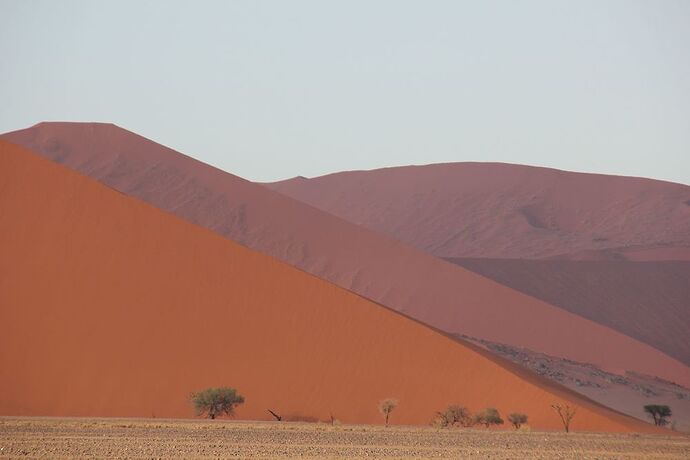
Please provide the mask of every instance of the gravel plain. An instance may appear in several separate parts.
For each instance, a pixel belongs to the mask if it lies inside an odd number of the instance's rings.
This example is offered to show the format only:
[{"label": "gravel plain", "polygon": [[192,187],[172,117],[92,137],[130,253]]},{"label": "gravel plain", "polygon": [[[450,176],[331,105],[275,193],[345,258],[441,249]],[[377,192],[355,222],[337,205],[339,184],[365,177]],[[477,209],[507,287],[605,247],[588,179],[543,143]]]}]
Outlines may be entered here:
[{"label": "gravel plain", "polygon": [[571,433],[527,431],[469,429],[439,429],[428,427],[353,425],[334,425],[323,423],[277,422],[249,422],[226,420],[95,419],[76,418],[0,418],[0,458],[246,458],[250,457],[273,458],[480,458],[503,459],[533,458],[540,459],[690,459],[690,436],[661,436],[589,433]]}]

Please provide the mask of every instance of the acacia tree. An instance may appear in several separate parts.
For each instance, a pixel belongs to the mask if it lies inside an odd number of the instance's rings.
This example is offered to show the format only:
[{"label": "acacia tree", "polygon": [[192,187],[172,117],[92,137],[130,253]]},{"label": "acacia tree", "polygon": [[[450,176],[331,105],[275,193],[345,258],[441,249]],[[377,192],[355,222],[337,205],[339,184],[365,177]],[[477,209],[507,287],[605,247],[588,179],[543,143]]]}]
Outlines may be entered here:
[{"label": "acacia tree", "polygon": [[514,429],[518,429],[522,426],[520,425],[527,423],[528,419],[528,415],[521,413],[511,413],[508,417],[509,422],[516,428]]},{"label": "acacia tree", "polygon": [[470,427],[473,423],[471,415],[468,409],[462,406],[456,405],[450,405],[444,411],[436,412],[436,423],[442,427],[454,427],[456,424],[465,427]]},{"label": "acacia tree", "polygon": [[234,415],[234,408],[238,405],[244,403],[244,397],[238,393],[234,388],[226,387],[220,387],[218,388],[209,388],[193,394],[191,398],[193,405],[198,415],[203,415],[205,412],[209,418],[214,419],[221,414]]},{"label": "acacia tree", "polygon": [[388,425],[390,415],[393,410],[397,407],[398,403],[397,399],[388,398],[379,402],[379,407],[378,405],[379,410],[384,417],[386,426]]},{"label": "acacia tree", "polygon": [[564,427],[566,433],[570,432],[569,431],[570,424],[576,413],[576,407],[572,407],[566,404],[553,404],[551,407],[556,411],[560,418]]},{"label": "acacia tree", "polygon": [[491,425],[499,425],[505,423],[501,417],[497,409],[493,408],[486,408],[481,412],[475,415],[474,419],[475,423],[482,424],[487,428]]},{"label": "acacia tree", "polygon": [[655,426],[664,426],[668,424],[668,419],[672,414],[670,407],[666,405],[645,405],[644,409],[653,419]]}]

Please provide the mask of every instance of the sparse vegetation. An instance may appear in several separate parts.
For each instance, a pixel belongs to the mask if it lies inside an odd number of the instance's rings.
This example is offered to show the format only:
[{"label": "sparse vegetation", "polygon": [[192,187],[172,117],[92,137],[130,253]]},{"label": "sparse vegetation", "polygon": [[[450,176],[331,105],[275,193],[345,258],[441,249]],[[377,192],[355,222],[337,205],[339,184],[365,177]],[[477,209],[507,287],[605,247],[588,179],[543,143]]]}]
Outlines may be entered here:
[{"label": "sparse vegetation", "polygon": [[483,424],[487,428],[492,425],[500,425],[504,423],[503,419],[501,418],[499,413],[497,409],[493,408],[486,408],[481,412],[475,415],[473,420],[477,424]]},{"label": "sparse vegetation", "polygon": [[524,424],[526,424],[528,420],[528,416],[526,414],[520,413],[512,413],[508,415],[508,420],[513,426],[516,430],[521,428],[520,427]]},{"label": "sparse vegetation", "polygon": [[379,402],[379,410],[384,417],[386,426],[388,425],[391,412],[397,407],[398,403],[397,399],[388,398]]},{"label": "sparse vegetation", "polygon": [[470,427],[473,423],[472,416],[468,409],[462,406],[456,405],[451,405],[444,410],[436,413],[436,417],[434,421],[434,425],[445,428],[457,426]]},{"label": "sparse vegetation", "polygon": [[427,458],[433,456],[441,458],[574,458],[644,460],[651,458],[690,458],[690,438],[684,436],[632,435],[620,433],[572,433],[541,431],[532,432],[509,430],[497,435],[488,430],[466,430],[460,437],[450,436],[447,430],[411,426],[401,430],[388,429],[382,425],[349,425],[337,426],[287,422],[287,412],[281,424],[253,421],[213,423],[209,420],[177,420],[127,419],[21,418],[3,417],[0,421],[0,458],[79,458],[87,456],[95,458],[226,458],[232,455],[239,458],[346,458],[350,459],[391,458]]},{"label": "sparse vegetation", "polygon": [[577,409],[566,404],[554,404],[551,406],[556,412],[560,418],[564,427],[566,433],[568,433],[570,428],[570,424],[572,420],[576,414]]},{"label": "sparse vegetation", "polygon": [[206,414],[209,418],[214,419],[218,416],[225,414],[232,416],[234,413],[234,408],[238,405],[244,403],[244,397],[237,393],[234,388],[226,387],[220,387],[218,388],[209,388],[197,393],[194,393],[191,398],[194,407],[198,415]]},{"label": "sparse vegetation", "polygon": [[665,405],[645,405],[644,409],[653,419],[655,426],[666,426],[668,423],[668,417],[671,417],[672,412],[669,406]]}]

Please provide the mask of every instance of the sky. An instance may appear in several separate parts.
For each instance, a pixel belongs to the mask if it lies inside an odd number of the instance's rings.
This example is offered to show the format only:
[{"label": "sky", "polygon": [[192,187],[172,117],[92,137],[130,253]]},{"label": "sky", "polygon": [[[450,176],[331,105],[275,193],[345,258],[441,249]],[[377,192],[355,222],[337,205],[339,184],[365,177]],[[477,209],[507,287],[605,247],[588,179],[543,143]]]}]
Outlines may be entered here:
[{"label": "sky", "polygon": [[456,161],[496,161],[554,167],[569,170],[649,177],[690,184],[690,0],[391,1],[70,1],[0,0],[0,132],[24,128],[39,122],[54,120],[111,122],[225,170],[254,181],[272,181],[300,175],[310,177],[337,171]]}]

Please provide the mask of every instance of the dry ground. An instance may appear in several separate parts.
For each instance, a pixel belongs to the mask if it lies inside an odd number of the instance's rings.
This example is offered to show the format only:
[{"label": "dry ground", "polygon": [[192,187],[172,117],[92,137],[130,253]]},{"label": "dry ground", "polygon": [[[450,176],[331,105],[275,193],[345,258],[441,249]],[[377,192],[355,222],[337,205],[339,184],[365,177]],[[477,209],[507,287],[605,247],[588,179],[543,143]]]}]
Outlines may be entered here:
[{"label": "dry ground", "polygon": [[683,436],[613,435],[609,434],[536,432],[504,430],[486,431],[481,429],[443,430],[427,427],[386,427],[378,426],[314,424],[292,422],[259,422],[186,420],[48,418],[0,418],[0,458],[63,457],[125,457],[130,458],[217,457],[386,458],[408,458],[433,457],[506,459],[510,458],[647,459],[690,459],[690,438]]}]

